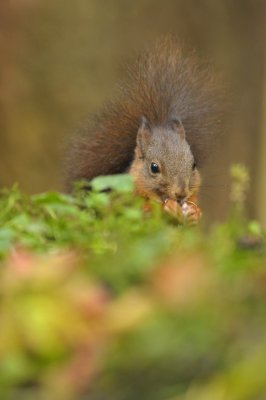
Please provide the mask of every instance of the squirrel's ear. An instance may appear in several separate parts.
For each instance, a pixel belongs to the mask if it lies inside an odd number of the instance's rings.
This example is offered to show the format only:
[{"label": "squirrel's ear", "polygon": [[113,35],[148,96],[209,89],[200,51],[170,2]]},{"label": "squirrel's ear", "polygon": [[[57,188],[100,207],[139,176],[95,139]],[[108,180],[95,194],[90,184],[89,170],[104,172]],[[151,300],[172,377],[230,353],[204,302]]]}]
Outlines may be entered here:
[{"label": "squirrel's ear", "polygon": [[137,145],[139,148],[143,156],[143,154],[149,142],[151,135],[152,132],[151,129],[149,122],[146,117],[142,116],[141,118],[141,122],[137,133]]},{"label": "squirrel's ear", "polygon": [[181,138],[184,139],[186,138],[185,130],[183,125],[180,119],[173,119],[170,124],[171,128],[180,135]]}]

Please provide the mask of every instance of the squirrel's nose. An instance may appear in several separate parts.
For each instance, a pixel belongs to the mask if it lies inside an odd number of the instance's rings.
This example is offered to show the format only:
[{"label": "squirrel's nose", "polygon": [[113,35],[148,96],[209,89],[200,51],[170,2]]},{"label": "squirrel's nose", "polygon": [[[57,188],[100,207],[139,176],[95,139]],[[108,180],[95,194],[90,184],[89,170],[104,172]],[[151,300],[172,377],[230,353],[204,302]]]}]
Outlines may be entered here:
[{"label": "squirrel's nose", "polygon": [[185,200],[185,196],[183,195],[179,195],[181,194],[176,193],[176,201],[182,206]]}]

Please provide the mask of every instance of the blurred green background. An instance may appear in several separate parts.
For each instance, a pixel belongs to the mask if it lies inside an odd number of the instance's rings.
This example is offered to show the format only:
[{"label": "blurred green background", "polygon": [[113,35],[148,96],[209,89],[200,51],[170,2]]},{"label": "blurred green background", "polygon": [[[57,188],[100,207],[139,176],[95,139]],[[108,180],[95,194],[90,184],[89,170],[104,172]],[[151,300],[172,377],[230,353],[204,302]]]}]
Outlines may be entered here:
[{"label": "blurred green background", "polygon": [[1,0],[0,8],[0,186],[7,186],[17,181],[23,190],[29,193],[62,188],[62,164],[64,149],[69,138],[79,123],[100,107],[106,99],[111,97],[117,82],[123,73],[123,63],[131,59],[161,35],[171,33],[175,35],[224,72],[226,82],[233,94],[232,108],[233,112],[229,128],[225,133],[219,151],[209,163],[204,174],[205,186],[202,191],[202,204],[212,218],[224,218],[228,208],[228,172],[230,163],[243,162],[251,173],[251,187],[248,207],[250,215],[258,218],[266,225],[266,191],[265,187],[266,155],[266,91],[265,68],[266,39],[265,30],[266,2],[261,0],[167,0],[163,2],[155,0],[111,0],[107,2],[102,0],[78,0],[74,1],[52,0]]}]

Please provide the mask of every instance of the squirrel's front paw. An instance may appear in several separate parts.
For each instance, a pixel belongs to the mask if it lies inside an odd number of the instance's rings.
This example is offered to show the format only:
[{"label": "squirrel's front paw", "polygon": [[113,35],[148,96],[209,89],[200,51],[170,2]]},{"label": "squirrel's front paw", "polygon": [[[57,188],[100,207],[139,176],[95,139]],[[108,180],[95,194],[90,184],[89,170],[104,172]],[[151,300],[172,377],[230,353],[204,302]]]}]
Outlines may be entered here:
[{"label": "squirrel's front paw", "polygon": [[201,210],[195,203],[191,201],[186,201],[181,207],[176,201],[172,200],[169,199],[165,201],[163,205],[163,209],[177,220],[180,224],[192,226],[198,224],[201,218],[202,214]]},{"label": "squirrel's front paw", "polygon": [[165,211],[173,217],[180,223],[183,223],[184,215],[181,207],[176,201],[168,199],[163,203],[163,210]]}]

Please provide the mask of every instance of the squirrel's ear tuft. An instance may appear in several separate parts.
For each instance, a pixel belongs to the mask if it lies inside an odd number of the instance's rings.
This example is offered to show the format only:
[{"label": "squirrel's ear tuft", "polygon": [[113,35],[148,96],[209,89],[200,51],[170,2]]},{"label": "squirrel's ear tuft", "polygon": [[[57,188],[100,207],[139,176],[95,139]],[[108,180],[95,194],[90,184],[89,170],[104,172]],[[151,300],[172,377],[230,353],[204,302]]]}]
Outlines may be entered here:
[{"label": "squirrel's ear tuft", "polygon": [[185,139],[186,136],[184,127],[180,119],[173,119],[170,123],[171,129],[172,129],[179,134],[181,138]]},{"label": "squirrel's ear tuft", "polygon": [[142,154],[144,154],[146,148],[150,140],[151,134],[152,133],[149,121],[147,119],[145,116],[142,116],[140,126],[137,133],[137,145],[139,148]]}]

